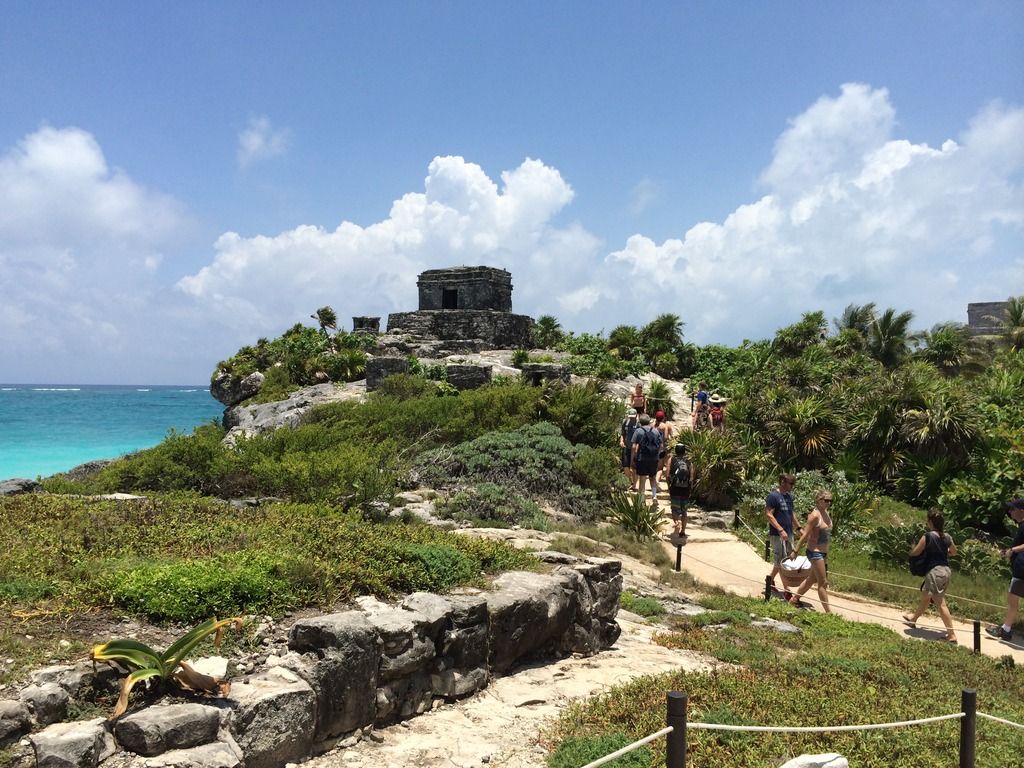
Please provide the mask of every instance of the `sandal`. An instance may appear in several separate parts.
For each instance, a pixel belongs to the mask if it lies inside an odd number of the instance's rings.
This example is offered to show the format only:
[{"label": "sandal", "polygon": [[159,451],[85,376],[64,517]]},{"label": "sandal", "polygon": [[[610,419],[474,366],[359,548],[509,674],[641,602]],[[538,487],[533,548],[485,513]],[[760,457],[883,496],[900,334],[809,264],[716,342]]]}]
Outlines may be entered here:
[{"label": "sandal", "polygon": [[946,642],[950,644],[957,645],[958,645],[958,640],[954,637],[950,638],[946,638]]},{"label": "sandal", "polygon": [[909,616],[903,615],[902,618],[904,623],[911,628],[916,628],[916,621]]}]

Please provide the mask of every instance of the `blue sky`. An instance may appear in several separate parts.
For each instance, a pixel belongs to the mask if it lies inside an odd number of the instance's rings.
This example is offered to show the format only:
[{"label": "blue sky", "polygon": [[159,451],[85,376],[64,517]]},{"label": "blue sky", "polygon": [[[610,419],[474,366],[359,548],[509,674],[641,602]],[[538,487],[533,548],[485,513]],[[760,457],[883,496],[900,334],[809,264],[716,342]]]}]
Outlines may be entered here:
[{"label": "blue sky", "polygon": [[5,4],[0,32],[0,293],[0,382],[190,383],[205,380],[217,361],[260,335],[275,335],[327,302],[343,317],[414,308],[417,271],[462,263],[490,263],[513,271],[516,311],[556,314],[569,329],[597,330],[671,311],[683,316],[688,337],[702,344],[763,337],[812,308],[834,316],[851,300],[914,310],[921,328],[946,319],[965,320],[965,303],[1024,293],[1024,18],[1019,3],[655,3],[641,9],[581,3],[185,4],[63,3]]}]

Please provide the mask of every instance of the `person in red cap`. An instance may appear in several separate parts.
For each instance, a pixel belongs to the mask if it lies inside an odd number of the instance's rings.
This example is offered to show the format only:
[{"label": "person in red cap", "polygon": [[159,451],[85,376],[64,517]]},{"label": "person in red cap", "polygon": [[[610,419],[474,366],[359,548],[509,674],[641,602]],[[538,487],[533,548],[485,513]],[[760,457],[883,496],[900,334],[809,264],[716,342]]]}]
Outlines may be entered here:
[{"label": "person in red cap", "polygon": [[[655,415],[655,427],[662,435],[662,441],[658,467],[661,478],[665,480],[668,476],[669,452],[669,441],[673,434],[673,430],[672,426],[665,418],[665,414],[663,410],[658,410]],[[655,484],[659,481],[656,477]]]}]

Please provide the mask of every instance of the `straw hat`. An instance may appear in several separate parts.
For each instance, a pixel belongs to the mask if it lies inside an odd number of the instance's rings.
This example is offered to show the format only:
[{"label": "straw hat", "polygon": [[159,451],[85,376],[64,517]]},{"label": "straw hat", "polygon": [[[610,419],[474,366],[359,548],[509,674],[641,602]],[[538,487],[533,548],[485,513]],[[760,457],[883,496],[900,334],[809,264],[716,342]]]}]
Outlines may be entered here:
[{"label": "straw hat", "polygon": [[709,402],[713,404],[722,404],[728,401],[723,397],[716,393],[710,397]]}]

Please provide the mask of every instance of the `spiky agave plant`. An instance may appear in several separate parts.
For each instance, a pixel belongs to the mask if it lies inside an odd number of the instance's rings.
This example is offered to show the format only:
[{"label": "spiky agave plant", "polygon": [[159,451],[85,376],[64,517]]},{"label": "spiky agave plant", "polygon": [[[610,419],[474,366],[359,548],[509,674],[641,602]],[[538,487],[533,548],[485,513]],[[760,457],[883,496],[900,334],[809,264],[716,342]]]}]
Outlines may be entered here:
[{"label": "spiky agave plant", "polygon": [[238,631],[244,622],[242,616],[220,620],[212,618],[195,627],[177,640],[161,653],[142,642],[130,639],[113,640],[94,647],[90,655],[93,661],[115,661],[133,670],[122,681],[120,696],[110,719],[115,719],[126,711],[131,691],[136,684],[145,680],[156,678],[162,683],[173,682],[184,690],[217,694],[227,693],[230,683],[196,671],[182,660],[203,640],[213,633],[215,646],[219,646],[225,628],[231,626]]}]

